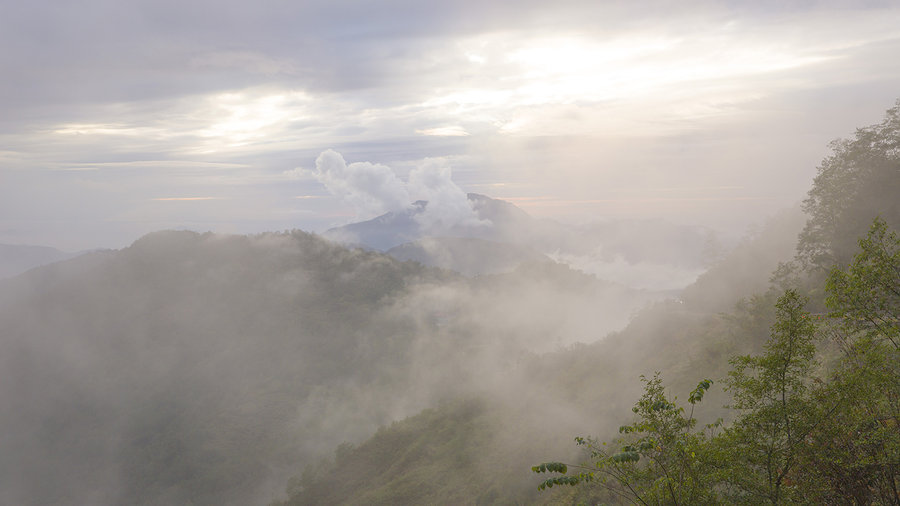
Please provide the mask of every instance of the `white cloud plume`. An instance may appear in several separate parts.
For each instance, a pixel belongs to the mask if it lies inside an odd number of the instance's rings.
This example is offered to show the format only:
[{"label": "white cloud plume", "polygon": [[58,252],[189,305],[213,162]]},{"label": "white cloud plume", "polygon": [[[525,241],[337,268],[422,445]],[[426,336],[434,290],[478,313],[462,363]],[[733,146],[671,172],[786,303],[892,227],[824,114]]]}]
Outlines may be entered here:
[{"label": "white cloud plume", "polygon": [[424,213],[419,214],[416,218],[422,226],[429,229],[451,227],[457,225],[476,225],[480,222],[469,201],[465,192],[454,183],[451,178],[452,174],[451,169],[444,158],[428,158],[419,166],[410,172],[408,186],[411,194],[415,199],[429,201]]},{"label": "white cloud plume", "polygon": [[422,228],[437,234],[455,226],[476,226],[482,223],[473,209],[464,191],[452,181],[452,170],[444,158],[428,158],[410,172],[408,182],[404,182],[388,166],[367,162],[355,162],[348,165],[340,154],[332,150],[326,150],[317,157],[314,176],[331,193],[354,207],[359,217],[370,217],[384,213],[400,211],[409,207],[414,201],[423,200],[429,202],[424,211],[414,216]]},{"label": "white cloud plume", "polygon": [[326,150],[317,157],[314,175],[332,194],[352,205],[360,216],[372,216],[392,211],[399,211],[409,206],[411,202],[407,188],[388,166],[366,162],[356,162],[348,165],[340,154],[332,150]]}]

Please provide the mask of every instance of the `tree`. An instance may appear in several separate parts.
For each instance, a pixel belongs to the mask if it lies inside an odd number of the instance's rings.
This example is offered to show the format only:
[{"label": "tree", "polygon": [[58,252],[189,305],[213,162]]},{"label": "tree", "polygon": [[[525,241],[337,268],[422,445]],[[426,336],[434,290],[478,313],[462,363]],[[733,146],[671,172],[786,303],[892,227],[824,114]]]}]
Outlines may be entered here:
[{"label": "tree", "polygon": [[[666,396],[658,374],[645,382],[645,393],[633,408],[638,421],[620,428],[623,437],[609,445],[593,439],[575,438],[590,453],[591,463],[577,467],[579,474],[567,475],[569,466],[556,462],[533,467],[534,472],[555,472],[560,475],[543,481],[540,488],[599,480],[608,490],[635,504],[747,504],[774,503],[900,505],[900,238],[883,219],[875,219],[867,236],[858,241],[859,250],[846,268],[833,267],[826,284],[829,318],[823,326],[804,309],[809,300],[793,289],[786,289],[775,304],[775,322],[761,354],[734,357],[726,383],[736,415],[734,421],[719,433],[694,431],[695,419]],[[692,406],[701,399],[711,383],[704,379],[688,399]],[[826,335],[835,336],[839,348],[815,346]],[[825,357],[827,366],[819,378],[817,357]],[[714,431],[720,424],[706,426]]]},{"label": "tree", "polygon": [[900,226],[900,153],[900,99],[895,106],[887,111],[885,119],[879,124],[857,130],[854,138],[835,141],[831,144],[833,154],[825,159],[820,166],[812,188],[803,204],[803,210],[811,216],[799,238],[798,257],[804,267],[826,272],[832,265],[847,265],[854,252],[856,238],[861,236],[874,218],[879,215],[891,226]]},{"label": "tree", "polygon": [[[607,444],[592,438],[576,437],[576,442],[588,450],[592,463],[584,465],[572,466],[558,462],[544,463],[531,468],[536,473],[553,472],[561,475],[547,479],[539,485],[539,489],[551,488],[555,485],[575,485],[596,479],[612,493],[633,503],[647,505],[654,504],[693,505],[718,503],[713,488],[711,467],[706,452],[708,437],[706,432],[694,432],[693,406],[700,401],[713,382],[709,380],[702,380],[688,398],[692,409],[686,418],[684,409],[667,397],[658,373],[650,379],[640,377],[645,384],[645,392],[632,409],[637,416],[636,423],[620,427],[619,432],[624,436],[612,444],[619,450],[608,451]],[[579,474],[567,475],[569,466],[578,469]],[[707,427],[713,430],[715,424]]]},{"label": "tree", "polygon": [[[579,475],[567,476],[568,466],[560,463],[543,464],[532,468],[535,472],[555,472],[565,475],[548,479],[540,485],[541,489],[562,484],[573,485],[597,478],[612,491],[638,504],[716,504],[721,502],[755,504],[765,501],[777,504],[800,498],[791,479],[807,437],[817,424],[812,398],[809,392],[814,361],[816,325],[803,309],[806,300],[788,289],[776,302],[776,320],[763,354],[756,356],[737,356],[730,361],[733,368],[726,383],[734,398],[731,407],[739,412],[737,419],[720,434],[694,430],[693,405],[700,401],[711,384],[709,380],[702,381],[689,397],[692,408],[689,415],[666,396],[658,374],[645,382],[645,393],[632,409],[639,419],[634,424],[620,427],[623,438],[612,444],[619,449],[611,453],[605,449],[607,445],[590,438],[576,438],[577,442],[589,451],[592,464],[581,466]],[[706,427],[712,432],[718,427],[717,423]]]},{"label": "tree", "polygon": [[[836,267],[832,269],[826,284],[828,295],[826,302],[835,318],[839,318],[844,335],[863,337],[876,341],[885,341],[896,350],[900,348],[900,284],[900,241],[895,231],[889,231],[887,223],[879,217],[874,220],[867,236],[859,240],[859,252],[845,271]],[[861,344],[857,338],[856,345]]]},{"label": "tree", "polygon": [[833,268],[827,282],[827,302],[834,320],[832,332],[840,345],[843,353],[834,368],[829,382],[820,389],[819,398],[836,404],[836,408],[811,435],[804,459],[809,483],[825,483],[826,487],[808,490],[809,495],[816,494],[825,502],[851,498],[858,504],[900,504],[900,375],[900,247],[900,241],[883,220],[875,219],[866,238],[859,239],[860,250],[846,269]]},{"label": "tree", "polygon": [[812,399],[809,392],[816,348],[814,343],[816,326],[803,308],[806,300],[793,290],[786,290],[776,304],[776,320],[763,354],[758,356],[739,356],[730,360],[733,368],[727,381],[727,388],[733,395],[732,407],[740,412],[733,425],[727,428],[716,441],[724,458],[723,475],[727,497],[731,502],[755,504],[765,500],[774,504],[797,499],[796,493],[792,490],[790,476],[795,471],[798,456],[806,438],[817,422],[812,416]]}]

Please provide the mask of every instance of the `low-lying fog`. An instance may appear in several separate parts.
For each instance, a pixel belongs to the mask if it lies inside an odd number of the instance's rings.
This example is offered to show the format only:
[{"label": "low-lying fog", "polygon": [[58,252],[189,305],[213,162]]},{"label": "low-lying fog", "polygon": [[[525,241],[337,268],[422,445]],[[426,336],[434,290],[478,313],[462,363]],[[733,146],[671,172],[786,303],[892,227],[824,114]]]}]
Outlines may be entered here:
[{"label": "low-lying fog", "polygon": [[[674,294],[613,283],[535,252],[523,258],[507,255],[502,269],[473,276],[393,258],[380,252],[349,248],[301,231],[247,236],[169,232],[152,233],[125,249],[90,253],[0,281],[0,317],[4,323],[0,398],[3,402],[0,473],[7,478],[1,502],[23,504],[83,503],[100,504],[143,503],[264,504],[282,493],[289,477],[329,454],[342,442],[360,443],[378,427],[461,395],[488,394],[510,399],[540,398],[531,414],[572,411],[574,406],[555,401],[541,377],[533,377],[536,356],[595,341],[623,327],[644,306]],[[574,230],[560,226],[557,234],[575,244],[604,250],[603,237],[612,241],[600,263],[660,264],[673,271],[694,272],[708,261],[709,237],[701,231],[654,222],[642,225],[705,240],[703,244],[673,244],[665,251],[634,238],[638,223],[617,234],[608,223],[586,230],[578,242]],[[497,206],[529,224],[530,217],[510,205],[479,196],[482,207]],[[590,428],[597,419],[573,413],[565,426]],[[484,252],[506,255],[514,244],[476,239],[491,244]],[[547,244],[549,223],[543,222],[543,237],[522,237],[516,244]],[[522,422],[539,425],[537,417]]]}]

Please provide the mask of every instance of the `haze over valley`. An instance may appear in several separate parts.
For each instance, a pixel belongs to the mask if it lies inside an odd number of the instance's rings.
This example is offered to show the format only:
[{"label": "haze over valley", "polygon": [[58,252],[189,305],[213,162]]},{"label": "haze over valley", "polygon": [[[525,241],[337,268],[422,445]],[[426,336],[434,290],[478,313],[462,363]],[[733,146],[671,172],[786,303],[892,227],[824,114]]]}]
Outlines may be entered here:
[{"label": "haze over valley", "polygon": [[900,484],[900,58],[900,9],[892,2],[649,2],[451,2],[438,5],[401,2],[90,2],[11,3],[0,8],[0,324],[0,505],[621,504],[898,504]]}]

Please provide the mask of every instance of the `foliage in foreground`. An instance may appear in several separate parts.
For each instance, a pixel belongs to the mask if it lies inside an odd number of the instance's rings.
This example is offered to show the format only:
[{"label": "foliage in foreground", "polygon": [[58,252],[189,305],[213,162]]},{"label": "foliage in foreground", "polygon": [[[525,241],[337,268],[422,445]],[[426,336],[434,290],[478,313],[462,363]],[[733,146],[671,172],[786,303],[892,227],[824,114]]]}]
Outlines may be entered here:
[{"label": "foliage in foreground", "polygon": [[[696,431],[693,408],[711,384],[706,379],[690,394],[691,414],[666,395],[659,375],[645,381],[645,393],[633,408],[637,421],[620,429],[623,436],[610,445],[593,439],[576,438],[577,443],[587,448],[591,461],[578,467],[555,462],[533,466],[533,472],[557,474],[539,484],[539,489],[597,481],[614,495],[636,504],[756,504],[811,503],[900,504],[900,320],[900,240],[881,219],[874,222],[867,237],[859,241],[860,251],[846,270],[833,268],[826,285],[832,321],[820,328],[803,308],[807,299],[788,289],[776,303],[776,322],[762,354],[735,357],[726,384],[733,397],[734,422],[721,429],[718,422]],[[838,343],[840,352],[824,378],[817,377],[817,345],[828,336]],[[569,468],[578,469],[578,474],[568,475]]]},{"label": "foliage in foreground", "polygon": [[[541,490],[558,485],[570,485],[597,480],[604,484],[615,484],[608,489],[623,498],[637,497],[643,503],[703,504],[709,502],[709,484],[706,479],[705,460],[697,454],[708,440],[707,433],[691,431],[697,422],[693,417],[693,405],[699,402],[713,382],[704,379],[690,395],[691,414],[685,418],[683,408],[677,406],[673,399],[666,398],[661,378],[657,374],[652,378],[641,377],[645,384],[645,392],[633,409],[639,420],[633,424],[620,427],[623,438],[617,441],[618,450],[608,450],[605,444],[591,438],[576,438],[576,442],[588,450],[595,466],[572,466],[581,470],[577,475],[566,476],[568,466],[557,461],[532,467],[535,473],[554,472],[562,475],[548,478],[538,486]],[[712,431],[719,423],[706,426]]]}]

